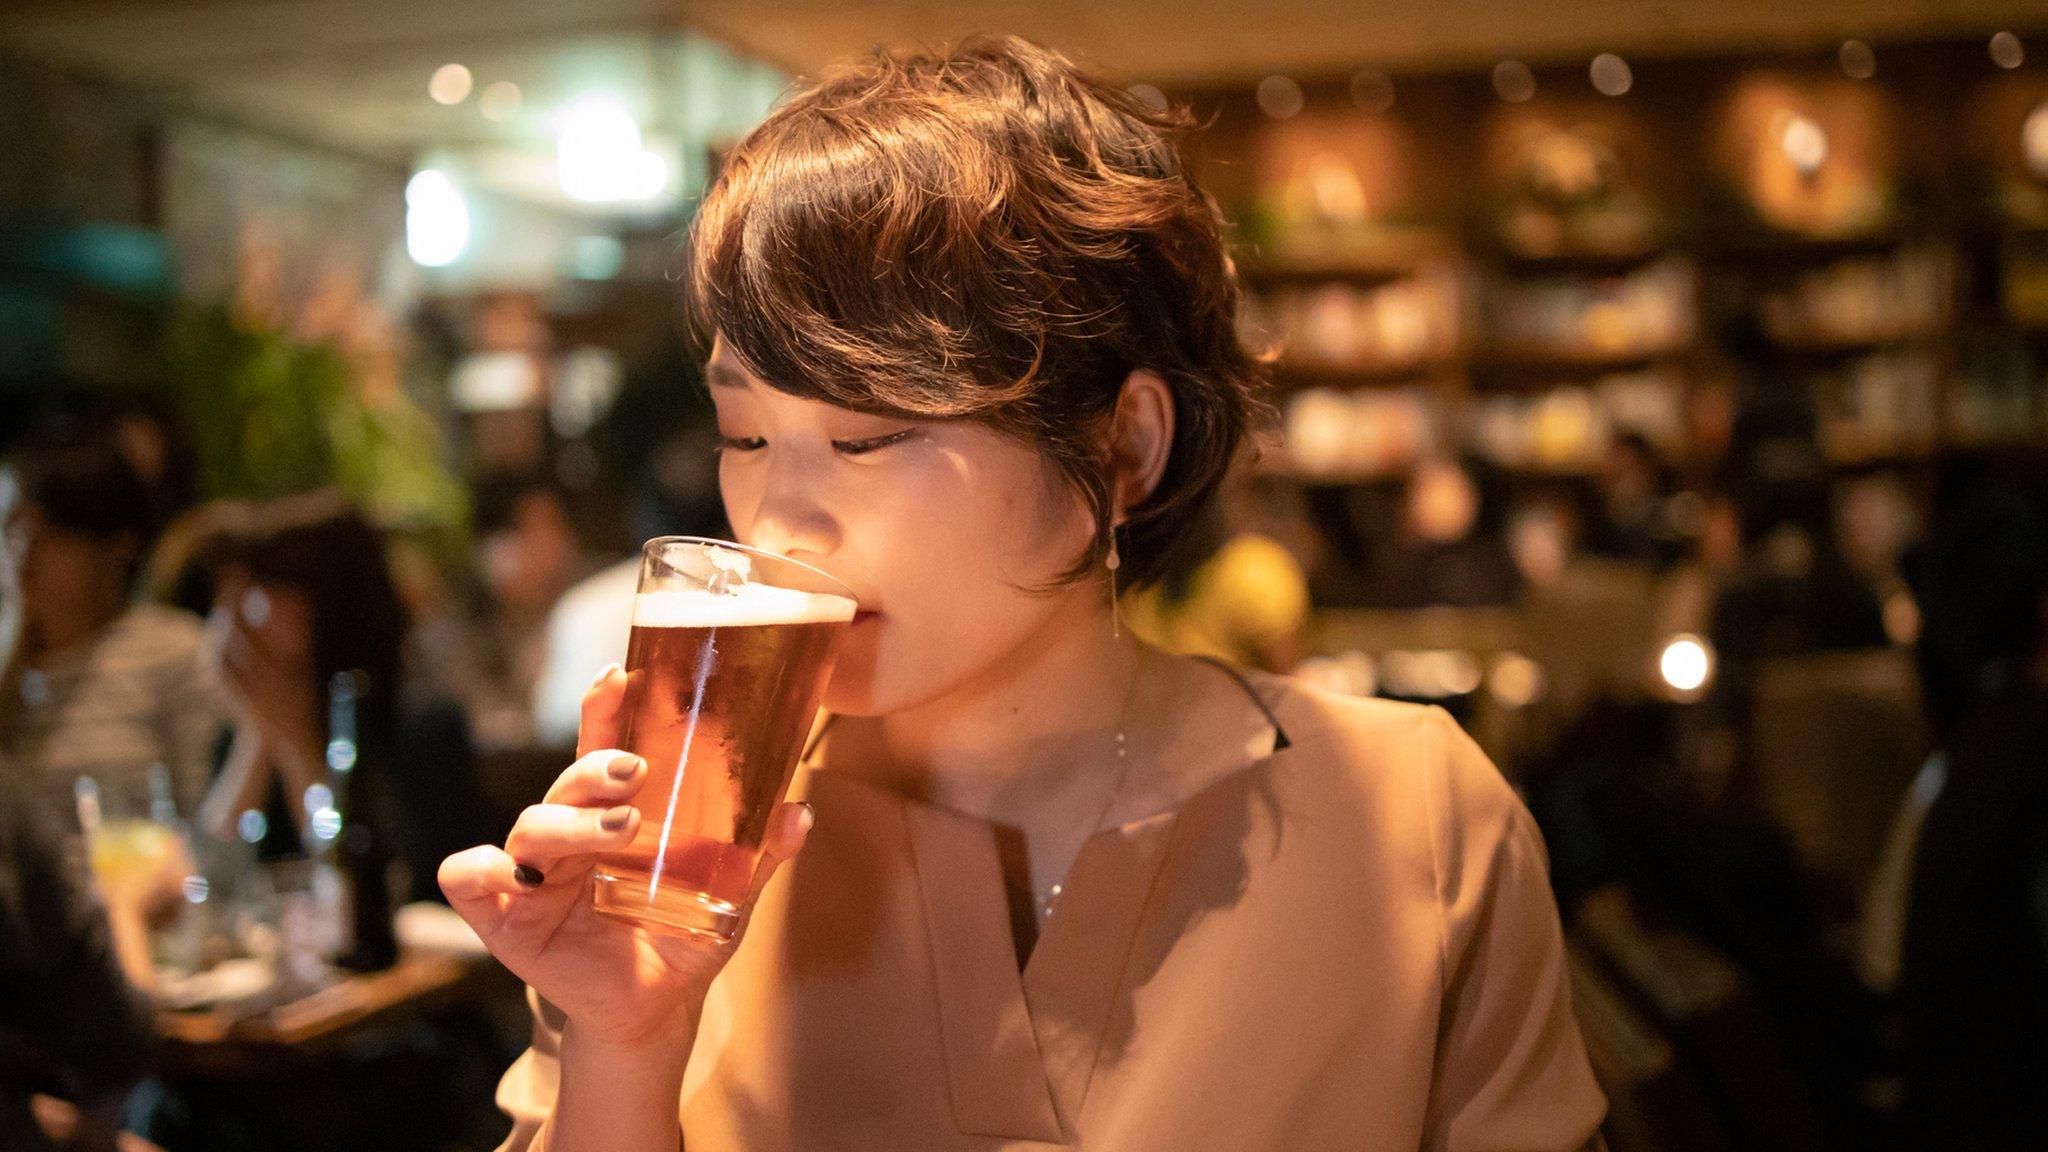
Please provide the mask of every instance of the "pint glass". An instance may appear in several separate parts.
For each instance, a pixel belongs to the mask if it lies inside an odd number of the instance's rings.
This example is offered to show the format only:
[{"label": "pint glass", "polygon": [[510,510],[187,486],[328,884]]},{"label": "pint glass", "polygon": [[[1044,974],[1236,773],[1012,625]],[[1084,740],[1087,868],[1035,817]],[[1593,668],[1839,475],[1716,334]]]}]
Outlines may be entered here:
[{"label": "pint glass", "polygon": [[630,846],[599,858],[592,897],[596,910],[658,932],[699,934],[722,941],[731,939],[747,902],[767,826],[788,786],[857,602],[844,584],[807,565],[739,545],[690,537],[661,537],[646,543],[628,652],[622,746],[648,761],[648,777],[634,802],[643,817]]}]

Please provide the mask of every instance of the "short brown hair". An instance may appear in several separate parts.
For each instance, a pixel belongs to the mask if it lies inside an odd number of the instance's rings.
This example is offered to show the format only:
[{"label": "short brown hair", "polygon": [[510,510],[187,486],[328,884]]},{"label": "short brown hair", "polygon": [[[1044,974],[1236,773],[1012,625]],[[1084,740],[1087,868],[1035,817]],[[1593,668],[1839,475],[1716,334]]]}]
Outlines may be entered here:
[{"label": "short brown hair", "polygon": [[1098,524],[1094,541],[1065,577],[1079,580],[1103,560],[1111,538],[1105,430],[1126,376],[1137,368],[1155,370],[1173,391],[1175,437],[1161,481],[1116,536],[1127,583],[1155,580],[1268,409],[1260,397],[1264,370],[1236,335],[1238,291],[1215,206],[1185,168],[1171,136],[1188,125],[1185,113],[1161,111],[1084,74],[1060,54],[1016,38],[975,38],[942,55],[878,55],[795,94],[737,146],[703,205],[691,235],[688,299],[701,335],[719,334],[741,362],[778,390],[857,410],[914,419],[971,419],[1034,443],[1089,502]]}]

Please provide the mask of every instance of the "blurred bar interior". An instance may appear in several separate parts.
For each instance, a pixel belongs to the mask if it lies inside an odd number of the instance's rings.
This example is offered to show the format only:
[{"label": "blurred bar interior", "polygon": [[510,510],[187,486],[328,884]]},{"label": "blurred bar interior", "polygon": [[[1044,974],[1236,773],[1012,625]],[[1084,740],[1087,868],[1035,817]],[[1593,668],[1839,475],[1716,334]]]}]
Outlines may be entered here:
[{"label": "blurred bar interior", "polygon": [[[526,1040],[519,990],[435,900],[433,861],[504,830],[561,766],[589,670],[622,654],[629,556],[650,535],[725,533],[698,364],[676,327],[678,238],[726,149],[800,76],[867,49],[997,29],[1039,38],[1201,121],[1187,148],[1231,225],[1247,337],[1272,351],[1281,434],[1236,477],[1201,563],[1129,604],[1132,623],[1164,644],[1297,673],[1334,690],[1443,704],[1520,787],[1548,838],[1582,1027],[1612,1106],[1614,1152],[1911,1148],[1906,1098],[1943,1091],[1981,1117],[2040,1065],[2048,943],[2048,771],[2042,621],[2048,582],[2048,9],[2018,0],[1465,3],[970,2],[910,9],[784,0],[363,0],[13,0],[0,18],[0,451],[17,459],[6,497],[87,538],[125,541],[139,601],[47,611],[121,641],[119,671],[13,659],[0,721],[11,772],[82,822],[110,907],[171,870],[175,901],[134,900],[129,979],[154,986],[156,1049],[143,1089],[109,1105],[97,1085],[39,1084],[44,1125],[92,1124],[95,1107],[168,1149],[491,1148],[503,1134],[490,1086]],[[241,578],[325,568],[382,559],[398,630],[362,642],[408,670],[400,700],[318,679],[279,688],[257,658],[211,655],[197,619],[222,604],[261,618]],[[454,814],[363,852],[333,832],[356,800],[313,784],[295,811],[244,810],[218,786],[269,697],[297,691],[347,712],[320,756],[338,771],[372,754],[399,766],[408,810]],[[332,952],[337,885],[402,906],[384,955]],[[377,634],[379,609],[306,576],[312,621]],[[233,700],[173,700],[207,659],[227,661]],[[94,436],[118,447],[127,480],[80,465]],[[45,706],[66,691],[97,702],[85,720]],[[273,848],[291,823],[311,853]]]}]

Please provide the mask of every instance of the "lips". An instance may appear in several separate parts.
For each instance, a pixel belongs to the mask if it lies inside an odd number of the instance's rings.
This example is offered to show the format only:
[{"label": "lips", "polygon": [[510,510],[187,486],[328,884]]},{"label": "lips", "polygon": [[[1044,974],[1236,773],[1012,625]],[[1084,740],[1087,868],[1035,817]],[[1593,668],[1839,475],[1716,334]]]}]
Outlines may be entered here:
[{"label": "lips", "polygon": [[852,620],[853,624],[858,625],[876,617],[880,614],[874,610],[862,609],[856,612]]}]

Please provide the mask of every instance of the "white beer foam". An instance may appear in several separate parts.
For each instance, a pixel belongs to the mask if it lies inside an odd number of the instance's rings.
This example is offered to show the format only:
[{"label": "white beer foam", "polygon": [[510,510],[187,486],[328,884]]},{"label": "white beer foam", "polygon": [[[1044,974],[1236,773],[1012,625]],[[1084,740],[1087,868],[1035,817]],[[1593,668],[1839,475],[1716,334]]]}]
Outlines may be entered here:
[{"label": "white beer foam", "polygon": [[852,619],[858,606],[848,597],[751,584],[730,593],[717,594],[699,589],[661,590],[636,594],[633,621],[635,627],[732,627],[844,622]]}]

